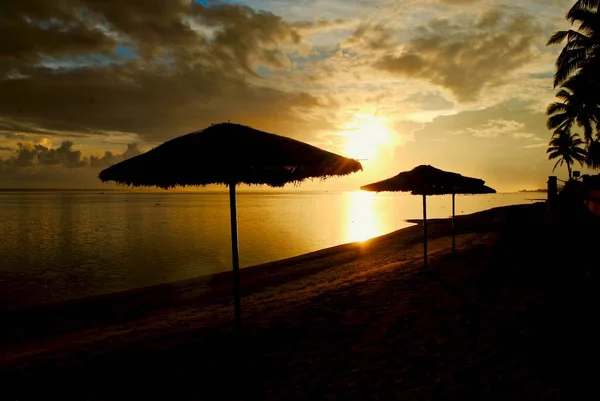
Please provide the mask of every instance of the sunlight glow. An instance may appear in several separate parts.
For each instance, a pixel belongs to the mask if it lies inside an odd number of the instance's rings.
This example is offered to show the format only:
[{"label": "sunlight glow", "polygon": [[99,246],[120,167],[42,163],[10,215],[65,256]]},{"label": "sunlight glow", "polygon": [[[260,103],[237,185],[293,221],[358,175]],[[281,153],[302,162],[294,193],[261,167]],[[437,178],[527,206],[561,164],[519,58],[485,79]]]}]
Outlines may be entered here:
[{"label": "sunlight glow", "polygon": [[381,231],[379,227],[375,209],[374,199],[375,193],[362,191],[348,192],[347,222],[348,220],[347,241],[352,242],[361,242],[379,235]]},{"label": "sunlight glow", "polygon": [[344,154],[349,157],[355,158],[361,160],[365,160],[374,159],[383,147],[392,145],[393,139],[393,135],[385,118],[369,115],[357,115],[354,120],[345,127],[343,134],[346,140],[344,147]]}]

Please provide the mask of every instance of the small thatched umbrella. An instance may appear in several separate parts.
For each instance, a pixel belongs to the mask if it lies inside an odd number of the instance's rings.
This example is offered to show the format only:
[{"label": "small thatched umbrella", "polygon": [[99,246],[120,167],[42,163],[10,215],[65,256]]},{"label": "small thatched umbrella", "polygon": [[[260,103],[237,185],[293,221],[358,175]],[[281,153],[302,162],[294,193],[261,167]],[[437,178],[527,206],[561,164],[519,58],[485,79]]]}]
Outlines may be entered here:
[{"label": "small thatched umbrella", "polygon": [[246,126],[229,123],[221,123],[171,140],[143,154],[121,162],[102,171],[98,177],[103,181],[111,181],[130,186],[154,186],[167,189],[179,186],[205,186],[209,184],[221,184],[229,186],[236,328],[238,333],[241,325],[238,236],[237,226],[236,185],[241,184],[257,185],[262,184],[280,188],[287,183],[297,183],[310,178],[325,178],[350,174],[363,169],[358,161],[346,158],[293,139],[264,132]]},{"label": "small thatched umbrella", "polygon": [[[415,195],[422,195],[423,199],[423,229],[424,237],[423,241],[424,259],[424,265],[427,266],[427,223],[426,200],[426,195],[440,195],[445,194],[470,193],[461,191],[480,189],[484,187],[484,181],[480,179],[463,176],[459,174],[445,171],[435,168],[429,165],[420,165],[409,171],[402,172],[395,176],[382,181],[369,184],[361,187],[361,190],[380,192],[387,191],[391,191],[410,192]],[[454,215],[454,195],[453,197],[453,217]]]}]

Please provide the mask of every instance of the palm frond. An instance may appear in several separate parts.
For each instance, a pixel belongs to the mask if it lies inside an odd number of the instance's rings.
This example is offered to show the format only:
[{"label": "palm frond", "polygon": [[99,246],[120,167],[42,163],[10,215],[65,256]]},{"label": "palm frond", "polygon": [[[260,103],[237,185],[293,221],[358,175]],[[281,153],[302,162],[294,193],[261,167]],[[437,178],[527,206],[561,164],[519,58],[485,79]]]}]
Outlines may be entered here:
[{"label": "palm frond", "polygon": [[555,164],[552,170],[553,173],[557,167],[557,166],[561,165],[561,167],[563,163],[563,159],[559,159]]},{"label": "palm frond", "polygon": [[551,130],[560,128],[569,129],[572,125],[574,121],[574,118],[570,116],[566,113],[559,113],[561,114],[556,114],[548,117],[547,122],[547,128]]},{"label": "palm frond", "polygon": [[546,153],[551,153],[548,155],[548,159],[551,160],[561,157],[561,155],[560,151],[555,149],[556,148],[549,148]]},{"label": "palm frond", "polygon": [[584,64],[587,53],[585,49],[574,49],[566,51],[563,49],[556,61],[557,70],[554,77],[554,87],[558,86],[567,80],[570,76],[574,75],[579,68]]},{"label": "palm frond", "polygon": [[[588,118],[578,118],[578,123],[583,127],[584,131],[584,137],[587,142],[591,141],[592,139],[593,134],[593,130],[590,119]],[[579,139],[579,141],[583,143],[584,142]]]},{"label": "palm frond", "polygon": [[571,98],[572,97],[572,93],[566,89],[564,87],[565,85],[563,84],[563,88],[559,90],[555,96],[560,99],[564,101],[564,102],[568,102]]},{"label": "palm frond", "polygon": [[560,113],[561,114],[565,113],[566,114],[569,108],[565,103],[557,102],[555,102],[548,105],[546,110],[546,114],[548,115],[552,115]]},{"label": "palm frond", "polygon": [[569,15],[574,12],[576,12],[580,10],[590,10],[597,9],[600,5],[600,1],[598,0],[577,0],[573,6],[571,8],[567,14],[566,18],[569,19]]},{"label": "palm frond", "polygon": [[585,63],[585,60],[587,55],[587,51],[585,47],[580,47],[570,46],[564,48],[559,55],[555,63],[558,68],[578,68]]},{"label": "palm frond", "polygon": [[589,44],[590,40],[590,37],[580,30],[568,30],[567,36],[567,40],[570,42],[579,42],[580,44],[584,43]]},{"label": "palm frond", "polygon": [[568,31],[558,31],[553,33],[546,44],[546,46],[549,46],[562,43],[568,35]]},{"label": "palm frond", "polygon": [[568,16],[572,23],[576,22],[576,21],[580,23],[578,31],[586,35],[586,36],[593,37],[595,33],[597,33],[598,28],[598,24],[600,15],[596,11],[590,10],[574,10],[569,12]]}]

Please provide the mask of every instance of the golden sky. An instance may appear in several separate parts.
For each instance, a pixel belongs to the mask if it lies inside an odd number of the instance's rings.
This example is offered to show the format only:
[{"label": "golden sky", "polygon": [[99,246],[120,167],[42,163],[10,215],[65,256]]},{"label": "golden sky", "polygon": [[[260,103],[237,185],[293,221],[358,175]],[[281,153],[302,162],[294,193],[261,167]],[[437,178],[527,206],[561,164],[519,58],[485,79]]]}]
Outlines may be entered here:
[{"label": "golden sky", "polygon": [[[544,153],[550,136],[545,127],[545,106],[553,100],[552,76],[559,47],[544,46],[552,32],[570,27],[563,17],[574,1],[552,0],[251,0],[244,1],[122,0],[7,0],[0,2],[0,77],[0,187],[104,187],[96,177],[100,169],[171,139],[217,122],[230,121],[298,139],[340,154],[363,159],[364,172],[342,178],[304,184],[302,189],[353,189],[423,163],[481,178],[500,192],[543,187],[553,166]],[[559,168],[556,173],[565,179],[567,169]]]}]

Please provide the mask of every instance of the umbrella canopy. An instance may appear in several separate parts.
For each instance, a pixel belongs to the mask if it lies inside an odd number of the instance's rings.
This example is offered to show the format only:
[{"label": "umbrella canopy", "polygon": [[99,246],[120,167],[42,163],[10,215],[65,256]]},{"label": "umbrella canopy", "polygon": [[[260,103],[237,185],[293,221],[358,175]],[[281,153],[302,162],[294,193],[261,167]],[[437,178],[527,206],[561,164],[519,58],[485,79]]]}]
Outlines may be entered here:
[{"label": "umbrella canopy", "polygon": [[204,186],[210,184],[224,184],[229,186],[236,331],[239,335],[241,328],[241,300],[239,278],[239,257],[237,229],[236,184],[258,185],[263,184],[278,188],[288,183],[298,183],[306,179],[346,175],[363,169],[358,161],[346,158],[293,139],[264,132],[243,125],[228,123],[221,123],[171,140],[145,153],[119,163],[100,172],[99,177],[102,181],[111,181],[130,186],[154,186],[166,189],[179,186]]},{"label": "umbrella canopy", "polygon": [[477,178],[468,177],[455,173],[442,170],[429,165],[420,165],[409,171],[402,172],[395,176],[381,181],[366,185],[361,187],[361,190],[380,192],[389,191],[410,192],[414,195],[423,195],[423,225],[424,237],[423,241],[424,257],[424,265],[427,266],[427,228],[426,195],[441,195],[452,194],[452,248],[455,253],[455,228],[454,224],[455,210],[455,194],[476,194],[495,193],[496,191],[491,188],[484,185],[485,181]]},{"label": "umbrella canopy", "polygon": [[358,161],[346,158],[293,139],[260,131],[246,126],[230,123],[221,123],[171,140],[145,153],[114,165],[102,171],[98,177],[103,181],[114,181],[121,184],[136,186],[155,186],[167,189],[178,186],[204,186],[210,184],[264,184],[274,187],[280,187],[288,183],[297,183],[309,178],[323,178],[346,175],[363,169]]},{"label": "umbrella canopy", "polygon": [[480,179],[463,176],[459,174],[442,170],[429,165],[420,165],[409,171],[402,172],[395,176],[384,180],[360,187],[363,190],[379,192],[388,191],[393,191],[410,192],[417,195],[440,195],[463,192],[455,192],[460,188],[472,188],[484,186],[484,181]]}]

